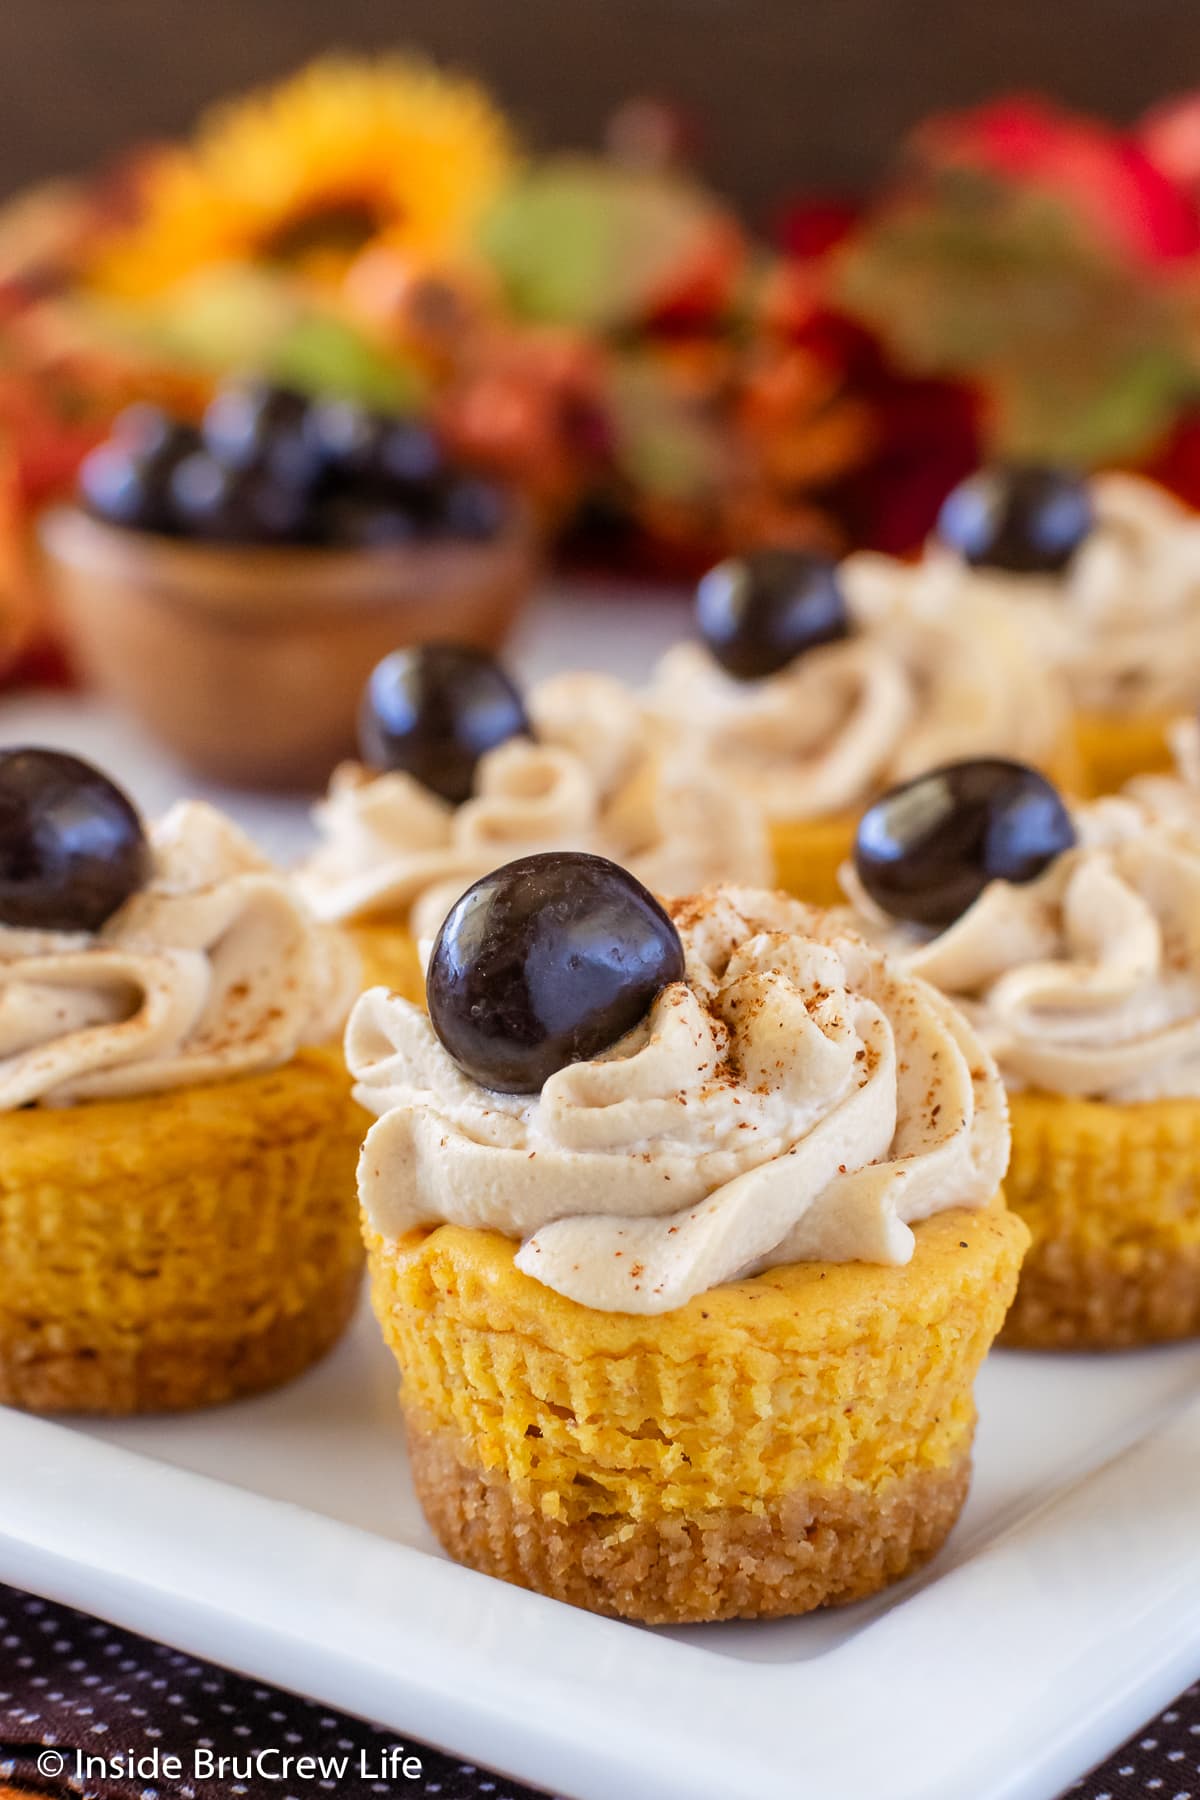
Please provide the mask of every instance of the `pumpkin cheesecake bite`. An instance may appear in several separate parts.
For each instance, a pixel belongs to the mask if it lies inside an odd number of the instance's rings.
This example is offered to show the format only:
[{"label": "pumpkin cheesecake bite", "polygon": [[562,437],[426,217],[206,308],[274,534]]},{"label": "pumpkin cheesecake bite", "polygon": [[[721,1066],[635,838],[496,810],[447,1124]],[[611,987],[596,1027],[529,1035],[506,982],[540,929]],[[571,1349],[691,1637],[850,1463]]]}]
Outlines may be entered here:
[{"label": "pumpkin cheesecake bite", "polygon": [[945,501],[933,541],[912,579],[922,587],[966,597],[983,594],[1016,610],[1040,651],[1060,668],[1071,695],[1082,792],[1097,794],[1117,791],[1133,776],[1170,767],[1169,725],[1175,716],[1200,704],[1200,518],[1155,483],[1129,474],[1107,474],[1088,478],[1066,469],[1002,466],[983,470],[960,485]]},{"label": "pumpkin cheesecake bite", "polygon": [[1042,1348],[1111,1348],[1190,1336],[1200,1333],[1200,813],[1185,784],[1146,776],[1125,793],[1069,809],[1046,779],[1031,769],[997,760],[947,766],[895,789],[864,814],[847,878],[861,928],[874,934],[893,956],[960,1006],[995,1057],[1009,1091],[1014,1146],[1005,1193],[1034,1236],[1004,1333],[1007,1342]]},{"label": "pumpkin cheesecake bite", "polygon": [[380,988],[360,997],[345,1042],[358,1099],[376,1117],[362,1150],[359,1178],[376,1311],[399,1364],[413,1478],[428,1520],[448,1552],[471,1567],[598,1612],[652,1623],[793,1614],[870,1595],[933,1556],[956,1520],[970,1482],[974,1377],[1010,1303],[1027,1234],[998,1191],[1009,1151],[1005,1096],[993,1063],[965,1021],[940,995],[824,914],[785,895],[729,885],[663,907],[627,871],[590,854],[524,857],[476,883],[449,911],[428,962],[428,1011]]},{"label": "pumpkin cheesecake bite", "polygon": [[353,946],[314,920],[294,888],[224,817],[201,803],[179,805],[148,833],[127,797],[94,767],[57,751],[30,749],[0,753],[0,1403],[46,1412],[124,1413],[197,1407],[273,1385],[299,1373],[335,1342],[354,1306],[362,1267],[352,1171],[362,1123],[335,1043],[359,983]]},{"label": "pumpkin cheesecake bite", "polygon": [[769,548],[730,560],[709,571],[697,589],[696,620],[700,642],[676,644],[662,659],[650,685],[650,704],[665,718],[693,733],[732,782],[767,815],[778,883],[810,902],[831,905],[840,899],[837,872],[849,852],[861,808],[897,780],[959,755],[1010,754],[1069,775],[1069,721],[1064,688],[1009,609],[983,596],[968,597],[909,581],[904,565],[862,553],[836,564],[815,554]]},{"label": "pumpkin cheesecake bite", "polygon": [[298,875],[301,887],[318,917],[349,926],[360,947],[368,977],[416,999],[425,992],[418,943],[430,941],[454,900],[476,880],[516,856],[561,848],[601,853],[627,866],[657,894],[686,892],[727,875],[755,883],[769,876],[769,853],[763,816],[686,737],[660,723],[620,681],[594,673],[563,674],[540,683],[525,698],[492,656],[465,645],[435,644],[398,651],[377,666],[365,691],[360,722],[361,762],[339,767],[316,814],[319,846]]}]

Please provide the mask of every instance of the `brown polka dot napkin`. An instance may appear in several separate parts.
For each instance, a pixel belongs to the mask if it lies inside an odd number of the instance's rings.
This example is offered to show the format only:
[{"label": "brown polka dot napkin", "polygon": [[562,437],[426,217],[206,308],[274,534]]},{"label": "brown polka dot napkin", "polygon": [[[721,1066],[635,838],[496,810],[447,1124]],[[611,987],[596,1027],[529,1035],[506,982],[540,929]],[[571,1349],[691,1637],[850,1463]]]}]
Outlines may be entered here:
[{"label": "brown polka dot napkin", "polygon": [[1080,1796],[1084,1800],[1200,1800],[1200,1684],[1190,1688],[1163,1714],[1128,1741],[1120,1750],[1071,1789],[1067,1800]]},{"label": "brown polka dot napkin", "polygon": [[[379,1728],[226,1671],[58,1605],[0,1586],[0,1800],[40,1794],[62,1800],[228,1800],[390,1800],[547,1800],[532,1789]],[[1198,1685],[1070,1792],[1082,1800],[1200,1800],[1200,1691]],[[282,1758],[311,1758],[293,1782],[281,1776]],[[114,1772],[116,1759],[133,1753],[135,1767]],[[193,1758],[207,1757],[198,1778]],[[172,1757],[187,1764],[176,1772]]]},{"label": "brown polka dot napkin", "polygon": [[[58,1605],[0,1586],[0,1798],[6,1781],[15,1793],[57,1796],[64,1800],[306,1800],[425,1800],[542,1800],[530,1789],[411,1741],[388,1729],[372,1726],[204,1663]],[[139,1765],[128,1775],[80,1779],[81,1758],[114,1759],[132,1749]],[[282,1757],[308,1756],[325,1763],[294,1783],[277,1777]],[[213,1771],[196,1779],[191,1757],[207,1752]],[[164,1767],[167,1757],[182,1755],[190,1765],[177,1774]],[[269,1774],[253,1775],[255,1758],[270,1752]]]}]

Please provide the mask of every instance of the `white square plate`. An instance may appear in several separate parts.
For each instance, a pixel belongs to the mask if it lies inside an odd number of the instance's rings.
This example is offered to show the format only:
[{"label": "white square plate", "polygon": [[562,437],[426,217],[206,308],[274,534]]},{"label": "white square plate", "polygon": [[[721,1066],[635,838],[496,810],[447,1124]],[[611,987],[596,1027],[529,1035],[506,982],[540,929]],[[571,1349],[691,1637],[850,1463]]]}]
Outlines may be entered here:
[{"label": "white square plate", "polygon": [[0,1412],[0,1577],[84,1609],[582,1800],[1047,1800],[1170,1699],[1200,1670],[1199,1347],[1092,1360],[996,1354],[983,1371],[976,1482],[963,1519],[942,1556],[917,1579],[868,1604],[796,1621],[652,1631],[593,1617],[456,1567],[441,1556],[424,1525],[409,1484],[390,1361],[365,1308],[351,1335],[317,1371],[278,1393],[200,1416],[71,1427]]}]

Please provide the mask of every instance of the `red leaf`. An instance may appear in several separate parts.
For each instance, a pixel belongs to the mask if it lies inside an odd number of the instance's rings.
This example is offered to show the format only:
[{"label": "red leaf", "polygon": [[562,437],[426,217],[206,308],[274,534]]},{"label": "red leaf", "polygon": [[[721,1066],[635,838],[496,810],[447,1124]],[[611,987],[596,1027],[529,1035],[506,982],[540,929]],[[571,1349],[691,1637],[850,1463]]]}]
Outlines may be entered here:
[{"label": "red leaf", "polygon": [[939,115],[920,126],[910,142],[919,157],[934,168],[972,168],[1018,184],[1039,187],[1059,197],[1089,227],[1095,237],[1125,255],[1153,267],[1200,253],[1200,213],[1192,198],[1149,154],[1140,139],[1079,114],[1069,113],[1036,96],[1010,96],[967,111]]}]

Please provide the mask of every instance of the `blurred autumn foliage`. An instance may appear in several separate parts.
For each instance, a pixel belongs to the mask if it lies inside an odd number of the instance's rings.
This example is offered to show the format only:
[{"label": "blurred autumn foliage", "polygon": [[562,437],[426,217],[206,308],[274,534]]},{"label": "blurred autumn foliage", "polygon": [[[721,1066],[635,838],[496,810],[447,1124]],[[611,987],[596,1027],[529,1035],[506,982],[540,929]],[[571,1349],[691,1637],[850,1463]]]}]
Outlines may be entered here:
[{"label": "blurred autumn foliage", "polygon": [[[460,455],[521,484],[567,555],[640,570],[689,573],[733,546],[767,540],[914,549],[948,488],[985,454],[1143,467],[1200,504],[1200,96],[1159,108],[1127,132],[1025,96],[927,120],[910,135],[881,191],[864,199],[807,195],[782,206],[770,242],[756,236],[687,167],[689,131],[664,104],[636,101],[614,122],[605,154],[525,159],[485,97],[414,63],[350,64],[323,63],[202,123],[193,144],[140,149],[118,170],[29,194],[0,217],[0,500],[7,551],[0,566],[16,643],[37,613],[22,547],[32,514],[69,485],[79,457],[121,403],[146,395],[195,412],[218,377],[237,369],[432,417]],[[404,193],[447,159],[456,180],[418,238],[404,233]],[[313,144],[341,116],[367,107],[372,126],[339,135],[336,181]],[[229,144],[239,147],[236,195],[221,186]]]}]

